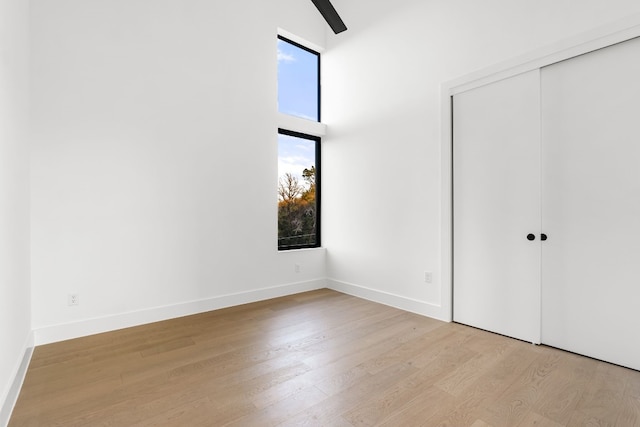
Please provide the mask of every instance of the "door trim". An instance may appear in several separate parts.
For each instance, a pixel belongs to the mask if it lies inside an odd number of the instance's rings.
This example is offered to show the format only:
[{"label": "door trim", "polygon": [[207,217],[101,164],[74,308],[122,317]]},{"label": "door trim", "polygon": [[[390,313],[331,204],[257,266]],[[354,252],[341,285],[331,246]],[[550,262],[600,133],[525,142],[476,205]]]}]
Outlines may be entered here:
[{"label": "door trim", "polygon": [[442,289],[441,310],[441,320],[453,321],[453,166],[453,109],[453,95],[481,86],[533,70],[635,38],[640,36],[640,14],[618,21],[524,54],[481,70],[441,84],[440,90],[441,100],[441,216],[441,261],[440,265]]}]

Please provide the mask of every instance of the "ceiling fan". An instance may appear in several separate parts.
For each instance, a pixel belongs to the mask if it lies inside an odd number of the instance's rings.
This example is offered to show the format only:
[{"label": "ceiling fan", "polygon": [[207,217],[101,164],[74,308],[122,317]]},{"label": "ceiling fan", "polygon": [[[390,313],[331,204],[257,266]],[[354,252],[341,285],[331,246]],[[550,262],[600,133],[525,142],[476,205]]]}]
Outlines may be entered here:
[{"label": "ceiling fan", "polygon": [[334,32],[335,35],[348,29],[329,0],[312,0],[312,1]]}]

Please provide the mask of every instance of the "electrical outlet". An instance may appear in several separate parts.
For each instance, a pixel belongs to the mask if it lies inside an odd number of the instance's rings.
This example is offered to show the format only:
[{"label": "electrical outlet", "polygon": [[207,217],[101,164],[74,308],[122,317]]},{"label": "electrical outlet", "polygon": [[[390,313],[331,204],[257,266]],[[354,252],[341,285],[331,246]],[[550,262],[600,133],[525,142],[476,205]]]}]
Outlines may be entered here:
[{"label": "electrical outlet", "polygon": [[295,264],[294,267],[295,274],[296,273],[300,273],[300,266],[299,264]]},{"label": "electrical outlet", "polygon": [[70,306],[74,306],[79,305],[79,294],[68,294],[68,305]]},{"label": "electrical outlet", "polygon": [[427,283],[432,283],[433,279],[433,275],[432,272],[425,271],[424,274],[424,281]]}]

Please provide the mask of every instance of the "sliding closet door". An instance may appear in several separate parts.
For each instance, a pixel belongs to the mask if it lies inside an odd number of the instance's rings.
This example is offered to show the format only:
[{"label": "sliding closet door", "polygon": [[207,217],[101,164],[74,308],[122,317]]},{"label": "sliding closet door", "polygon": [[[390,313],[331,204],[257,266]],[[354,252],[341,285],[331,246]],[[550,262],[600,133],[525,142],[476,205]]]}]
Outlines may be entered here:
[{"label": "sliding closet door", "polygon": [[640,370],[640,39],[636,39],[549,66],[542,70],[542,149],[543,181],[542,230],[549,236],[542,249],[542,339],[543,343]]},{"label": "sliding closet door", "polygon": [[540,317],[540,210],[539,71],[537,70],[454,95],[453,102],[454,220],[454,321],[532,342],[539,342]]}]

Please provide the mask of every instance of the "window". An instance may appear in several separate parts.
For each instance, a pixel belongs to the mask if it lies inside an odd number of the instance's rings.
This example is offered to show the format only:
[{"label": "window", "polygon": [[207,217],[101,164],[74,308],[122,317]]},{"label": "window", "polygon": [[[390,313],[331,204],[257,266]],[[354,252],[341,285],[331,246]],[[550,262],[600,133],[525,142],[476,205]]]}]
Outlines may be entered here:
[{"label": "window", "polygon": [[278,191],[278,248],[282,250],[313,247],[320,247],[320,229],[319,225],[320,197],[319,162],[320,138],[285,130],[279,128],[278,143],[278,172],[279,176]]},{"label": "window", "polygon": [[[278,250],[320,247],[320,137],[301,132],[296,129],[287,129],[279,128],[278,135]],[[283,114],[316,122],[320,122],[320,57],[318,53],[289,40],[279,36],[277,53],[278,57],[278,111]]]},{"label": "window", "polygon": [[320,121],[320,87],[319,83],[320,65],[319,53],[279,36],[278,41],[278,112],[314,121]]}]

